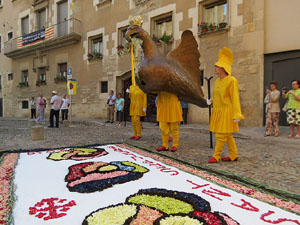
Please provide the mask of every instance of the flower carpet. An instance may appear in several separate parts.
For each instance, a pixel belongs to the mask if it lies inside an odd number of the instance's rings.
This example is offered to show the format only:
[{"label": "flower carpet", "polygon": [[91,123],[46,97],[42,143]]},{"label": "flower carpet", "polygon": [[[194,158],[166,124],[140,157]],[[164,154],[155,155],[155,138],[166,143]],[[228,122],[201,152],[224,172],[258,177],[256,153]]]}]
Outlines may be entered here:
[{"label": "flower carpet", "polygon": [[121,225],[125,224],[132,225],[232,225],[265,225],[269,224],[292,225],[300,225],[300,206],[297,199],[288,199],[250,187],[234,181],[178,162],[125,144],[112,144],[54,149],[21,150],[13,152],[2,153],[0,157],[0,224],[31,225],[71,225]]}]

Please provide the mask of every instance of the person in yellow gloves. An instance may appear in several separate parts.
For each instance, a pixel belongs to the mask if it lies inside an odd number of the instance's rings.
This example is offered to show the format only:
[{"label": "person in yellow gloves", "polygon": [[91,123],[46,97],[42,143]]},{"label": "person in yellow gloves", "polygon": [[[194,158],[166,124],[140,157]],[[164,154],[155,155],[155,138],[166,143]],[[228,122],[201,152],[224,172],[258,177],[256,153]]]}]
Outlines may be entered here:
[{"label": "person in yellow gloves", "polygon": [[141,126],[140,117],[142,116],[146,116],[147,100],[147,95],[136,85],[131,85],[129,91],[127,88],[126,92],[129,93],[129,97],[131,102],[130,105],[130,115],[131,117],[134,134],[130,139],[140,140],[141,136]]},{"label": "person in yellow gloves", "polygon": [[[216,143],[214,155],[209,159],[208,163],[216,163],[220,161],[220,158],[223,161],[238,161],[238,154],[236,144],[234,139],[232,135],[233,132],[238,132],[238,122],[245,118],[241,113],[241,109],[239,96],[238,89],[238,82],[236,78],[231,75],[231,69],[233,62],[233,54],[229,48],[224,47],[224,49],[220,50],[218,60],[215,66],[215,72],[218,76],[217,80],[215,81],[212,102],[209,98],[207,101],[207,105],[212,105],[212,112],[209,129],[212,132],[216,133]],[[228,145],[229,152],[229,156],[221,158],[221,154],[223,150],[225,143]]]},{"label": "person in yellow gloves", "polygon": [[169,136],[170,130],[173,140],[173,145],[171,149],[173,152],[177,151],[179,144],[179,122],[183,121],[182,114],[182,109],[179,101],[177,96],[174,94],[167,92],[159,92],[158,94],[157,113],[157,120],[159,124],[161,130],[161,134],[163,145],[155,150],[160,151],[165,151],[169,150]]}]

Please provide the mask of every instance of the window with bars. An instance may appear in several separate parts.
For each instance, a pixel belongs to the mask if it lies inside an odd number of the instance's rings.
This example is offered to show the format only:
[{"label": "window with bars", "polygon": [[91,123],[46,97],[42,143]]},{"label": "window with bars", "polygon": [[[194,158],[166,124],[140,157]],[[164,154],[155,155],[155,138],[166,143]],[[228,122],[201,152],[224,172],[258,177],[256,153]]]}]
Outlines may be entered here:
[{"label": "window with bars", "polygon": [[101,93],[107,93],[108,91],[108,82],[106,81],[102,81],[101,84]]},{"label": "window with bars", "polygon": [[28,105],[29,107],[28,101],[22,101],[22,109],[28,109],[29,108]]},{"label": "window with bars", "polygon": [[10,80],[8,81],[13,80],[13,73],[9,73],[8,76],[8,80]]}]

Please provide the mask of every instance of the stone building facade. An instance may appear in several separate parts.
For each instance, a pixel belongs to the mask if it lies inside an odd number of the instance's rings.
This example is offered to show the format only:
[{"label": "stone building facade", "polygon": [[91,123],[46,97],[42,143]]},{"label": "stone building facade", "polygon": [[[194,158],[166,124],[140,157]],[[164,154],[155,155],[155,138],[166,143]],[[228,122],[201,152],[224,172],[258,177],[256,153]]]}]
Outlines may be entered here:
[{"label": "stone building facade", "polygon": [[[32,96],[37,97],[39,93],[43,93],[49,103],[51,90],[56,90],[60,96],[67,92],[66,80],[67,68],[72,68],[72,78],[77,80],[77,95],[72,97],[72,113],[73,117],[94,118],[106,118],[106,99],[110,89],[124,94],[130,82],[130,56],[119,52],[125,44],[123,36],[127,26],[129,15],[135,16],[141,15],[144,21],[143,27],[152,36],[156,38],[167,39],[169,47],[175,48],[180,42],[182,32],[187,29],[191,30],[194,34],[199,46],[201,66],[201,78],[203,82],[203,89],[207,97],[207,84],[204,78],[214,76],[212,80],[212,88],[215,79],[214,70],[214,64],[217,59],[219,49],[226,46],[232,49],[234,55],[233,74],[238,78],[242,108],[246,118],[241,124],[249,126],[263,126],[263,101],[265,85],[264,65],[266,53],[299,49],[298,45],[282,46],[281,50],[273,48],[280,39],[271,43],[265,38],[277,32],[272,21],[272,12],[277,9],[271,6],[271,0],[110,0],[3,0],[0,9],[0,32],[1,42],[0,65],[0,74],[1,80],[0,99],[3,104],[3,115],[10,117],[29,117],[28,102]],[[195,123],[208,121],[208,110],[190,104],[188,120]],[[153,98],[149,98],[149,117],[154,113],[150,110],[153,105]],[[46,112],[46,117],[49,112],[49,106]],[[275,0],[280,4],[284,4],[279,0]],[[287,15],[292,6],[287,9]],[[297,4],[296,0],[289,0]],[[268,30],[265,26],[273,28]]]}]

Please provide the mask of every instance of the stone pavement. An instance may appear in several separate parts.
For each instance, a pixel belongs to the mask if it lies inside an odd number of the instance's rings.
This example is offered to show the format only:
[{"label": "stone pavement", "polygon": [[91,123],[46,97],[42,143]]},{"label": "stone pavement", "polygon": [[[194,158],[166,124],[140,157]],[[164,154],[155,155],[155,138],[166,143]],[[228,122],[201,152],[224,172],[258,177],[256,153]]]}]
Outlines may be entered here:
[{"label": "stone pavement", "polygon": [[[217,164],[208,164],[207,162],[214,152],[210,147],[208,125],[206,124],[181,125],[180,142],[180,146],[178,152],[163,152],[162,154],[170,156],[176,159],[179,159],[194,165],[207,166],[219,170],[228,172],[255,180],[263,184],[282,190],[299,195],[300,191],[300,160],[299,156],[300,150],[300,139],[288,139],[289,127],[280,127],[280,137],[263,137],[264,132],[264,128],[251,128],[241,127],[239,133],[235,135],[239,153],[239,161],[235,162],[221,162]],[[103,120],[79,119],[74,119],[70,127],[48,128],[48,124],[45,125],[45,139],[42,141],[31,141],[31,131],[27,126],[28,120],[23,118],[0,118],[0,151],[5,151],[21,149],[51,148],[119,142],[132,144],[149,150],[155,152],[155,148],[161,146],[160,132],[159,127],[154,123],[143,123],[142,139],[138,141],[128,139],[132,134],[132,130],[131,123],[127,123],[127,127],[120,127],[113,124],[105,124]],[[227,148],[223,153],[227,155]]]}]

